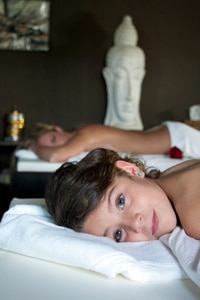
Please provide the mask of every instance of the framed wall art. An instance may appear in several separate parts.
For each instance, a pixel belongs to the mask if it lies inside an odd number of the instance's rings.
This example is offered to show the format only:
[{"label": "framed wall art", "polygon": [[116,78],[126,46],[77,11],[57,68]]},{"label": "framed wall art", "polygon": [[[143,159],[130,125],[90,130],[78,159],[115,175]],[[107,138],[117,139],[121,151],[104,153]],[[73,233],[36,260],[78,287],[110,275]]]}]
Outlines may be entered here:
[{"label": "framed wall art", "polygon": [[0,0],[0,50],[12,50],[35,51],[49,51],[49,42],[50,20],[50,1],[30,0]]}]

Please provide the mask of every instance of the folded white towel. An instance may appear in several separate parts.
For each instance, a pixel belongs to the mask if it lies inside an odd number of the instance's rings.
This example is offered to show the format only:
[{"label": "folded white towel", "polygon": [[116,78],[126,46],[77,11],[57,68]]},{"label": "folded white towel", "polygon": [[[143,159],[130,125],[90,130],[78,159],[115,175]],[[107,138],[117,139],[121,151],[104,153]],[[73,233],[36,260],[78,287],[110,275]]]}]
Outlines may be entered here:
[{"label": "folded white towel", "polygon": [[[20,150],[16,150],[14,154],[15,156],[16,157],[21,159],[30,160],[37,160],[39,159],[37,155],[32,150],[24,149],[18,149]],[[78,161],[84,157],[88,152],[81,152],[80,154],[69,159],[69,161]]]},{"label": "folded white towel", "polygon": [[[57,170],[62,164],[64,162],[50,162],[39,159],[37,155],[32,151],[30,150],[20,149],[15,152],[15,156],[18,158],[16,166],[16,170],[19,172],[53,172]],[[68,161],[78,161],[82,159],[87,153],[88,152],[82,152],[82,153],[69,159]]]},{"label": "folded white towel", "polygon": [[187,236],[184,230],[177,227],[170,235],[166,235],[160,238],[160,240],[168,246],[172,251],[177,258],[179,260],[180,264],[191,279],[200,287],[200,241]]},{"label": "folded white towel", "polygon": [[97,272],[109,277],[113,277],[120,274],[130,279],[138,282],[165,281],[184,278],[188,277],[181,267],[177,260],[168,247],[166,247],[160,240],[148,242],[128,243],[116,243],[108,238],[99,237],[75,232],[69,229],[55,225],[45,206],[39,205],[16,205],[8,210],[4,215],[0,225],[0,249],[7,250],[29,256],[51,261],[62,264],[83,268]]},{"label": "folded white towel", "polygon": [[18,149],[20,150],[16,150],[14,154],[16,156],[14,157],[20,158],[33,160],[37,160],[38,158],[38,157],[32,150],[24,149]]}]

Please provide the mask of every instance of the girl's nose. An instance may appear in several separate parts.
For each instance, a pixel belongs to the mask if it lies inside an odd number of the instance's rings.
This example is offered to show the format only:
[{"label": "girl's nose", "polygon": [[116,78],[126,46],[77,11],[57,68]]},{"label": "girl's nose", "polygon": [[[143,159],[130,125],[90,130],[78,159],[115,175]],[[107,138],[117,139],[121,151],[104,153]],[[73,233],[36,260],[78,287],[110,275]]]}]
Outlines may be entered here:
[{"label": "girl's nose", "polygon": [[136,233],[140,233],[143,229],[144,225],[144,219],[142,215],[143,214],[138,213],[136,214],[135,214],[133,222],[133,229]]}]

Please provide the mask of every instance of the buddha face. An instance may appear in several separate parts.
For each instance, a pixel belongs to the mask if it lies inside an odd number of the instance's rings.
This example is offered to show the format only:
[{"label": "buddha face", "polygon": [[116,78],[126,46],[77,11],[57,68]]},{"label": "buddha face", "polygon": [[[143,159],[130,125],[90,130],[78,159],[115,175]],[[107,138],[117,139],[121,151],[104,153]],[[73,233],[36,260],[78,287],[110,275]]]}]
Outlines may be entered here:
[{"label": "buddha face", "polygon": [[129,122],[134,119],[134,114],[138,114],[138,110],[136,108],[138,105],[140,98],[141,87],[141,83],[145,74],[143,66],[143,62],[141,62],[141,52],[137,51],[137,48],[135,52],[131,46],[132,49],[122,49],[117,56],[115,52],[115,58],[110,57],[111,62],[108,67],[104,69],[104,75],[109,93],[108,93],[110,98],[109,101],[111,108],[115,113],[118,119],[123,122]]}]

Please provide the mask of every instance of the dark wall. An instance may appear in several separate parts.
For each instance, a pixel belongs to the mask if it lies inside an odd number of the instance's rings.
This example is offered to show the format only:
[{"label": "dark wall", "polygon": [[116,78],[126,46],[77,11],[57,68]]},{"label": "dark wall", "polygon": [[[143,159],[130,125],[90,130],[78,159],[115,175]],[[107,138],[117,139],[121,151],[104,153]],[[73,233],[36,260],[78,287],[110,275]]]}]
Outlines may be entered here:
[{"label": "dark wall", "polygon": [[0,84],[1,88],[0,105],[0,119],[2,123],[0,130],[1,137],[3,130],[3,117],[15,104],[24,113],[28,127],[38,121],[58,124],[68,129],[87,123],[99,123],[103,122],[106,106],[106,92],[104,80],[102,76],[102,69],[105,64],[105,56],[113,41],[113,33],[125,14],[131,15],[139,36],[138,45],[144,50],[146,57],[146,75],[143,82],[141,100],[141,111],[143,122],[146,128],[167,119],[180,120],[187,118],[189,105],[200,103],[200,19],[199,14],[200,4],[199,0],[170,0],[166,1],[160,0],[124,0],[53,0],[51,7],[50,34],[50,43],[51,49],[48,53],[36,52],[0,51]]}]

